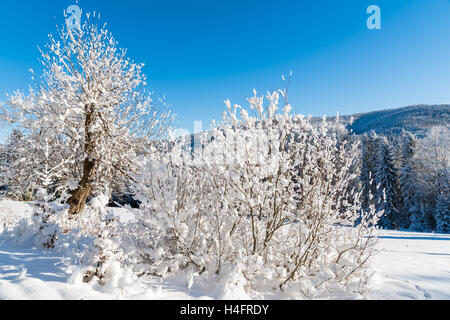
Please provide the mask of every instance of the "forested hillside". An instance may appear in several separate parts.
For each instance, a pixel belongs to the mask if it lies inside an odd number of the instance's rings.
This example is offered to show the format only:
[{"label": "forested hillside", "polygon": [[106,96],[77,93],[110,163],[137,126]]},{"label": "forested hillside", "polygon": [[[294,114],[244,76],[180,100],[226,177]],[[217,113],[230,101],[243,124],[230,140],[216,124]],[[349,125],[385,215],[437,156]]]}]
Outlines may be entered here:
[{"label": "forested hillside", "polygon": [[349,126],[356,134],[360,134],[374,131],[379,134],[399,134],[405,130],[415,134],[422,135],[434,126],[447,125],[450,123],[450,105],[447,104],[443,105],[421,105],[377,111],[354,115],[354,122]]}]

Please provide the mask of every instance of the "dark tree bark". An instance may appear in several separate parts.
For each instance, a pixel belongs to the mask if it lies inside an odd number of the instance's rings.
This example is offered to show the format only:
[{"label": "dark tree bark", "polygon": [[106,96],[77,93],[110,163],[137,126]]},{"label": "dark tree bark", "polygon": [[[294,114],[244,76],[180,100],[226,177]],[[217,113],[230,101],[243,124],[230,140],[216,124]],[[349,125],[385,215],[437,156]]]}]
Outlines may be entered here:
[{"label": "dark tree bark", "polygon": [[92,185],[91,178],[95,173],[95,161],[89,161],[87,158],[84,162],[83,167],[84,174],[82,180],[81,180],[77,189],[73,191],[71,196],[67,202],[70,206],[69,211],[69,216],[80,214],[84,209],[86,200],[91,193],[92,189]]},{"label": "dark tree bark", "polygon": [[86,201],[92,191],[92,186],[96,170],[97,161],[92,157],[95,146],[94,138],[92,134],[91,129],[94,120],[95,112],[95,105],[90,105],[85,107],[86,114],[85,123],[85,142],[84,149],[86,158],[83,163],[83,175],[81,181],[80,181],[76,190],[72,191],[71,196],[66,203],[70,205],[69,212],[69,216],[79,215],[84,209]]}]

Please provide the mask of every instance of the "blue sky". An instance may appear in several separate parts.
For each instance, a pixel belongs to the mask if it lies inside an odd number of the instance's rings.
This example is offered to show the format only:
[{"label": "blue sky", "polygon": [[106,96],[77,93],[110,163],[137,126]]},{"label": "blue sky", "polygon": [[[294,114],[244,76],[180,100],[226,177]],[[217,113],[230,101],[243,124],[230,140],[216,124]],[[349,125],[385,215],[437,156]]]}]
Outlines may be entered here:
[{"label": "blue sky", "polygon": [[[178,116],[178,126],[193,132],[194,120],[202,120],[206,129],[211,119],[220,119],[224,106],[223,101],[229,98],[232,103],[245,104],[254,87],[261,93],[279,88],[281,84],[281,76],[293,71],[289,92],[291,104],[296,112],[317,116],[354,113],[424,103],[450,103],[450,0],[412,0],[270,1],[211,1],[78,0],[78,5],[86,12],[98,11],[123,48],[128,48],[128,55],[136,61],[146,63],[145,71],[150,86],[157,96],[166,95],[166,101]],[[73,0],[42,0],[38,1],[1,1],[0,6],[0,100],[16,89],[24,89],[32,83],[28,68],[39,69],[37,45],[43,47],[49,33],[56,33],[56,26],[64,23],[63,10],[77,1]],[[369,30],[366,26],[367,6],[377,4],[381,9],[382,30]],[[4,127],[0,132],[0,137],[6,134]]]}]

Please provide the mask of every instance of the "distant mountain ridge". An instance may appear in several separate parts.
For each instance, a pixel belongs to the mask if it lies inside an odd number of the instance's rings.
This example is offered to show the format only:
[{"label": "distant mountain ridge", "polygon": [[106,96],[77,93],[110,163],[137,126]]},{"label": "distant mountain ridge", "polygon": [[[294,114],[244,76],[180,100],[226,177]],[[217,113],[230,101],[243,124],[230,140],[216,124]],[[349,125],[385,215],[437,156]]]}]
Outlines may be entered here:
[{"label": "distant mountain ridge", "polygon": [[355,134],[362,134],[373,130],[379,134],[399,134],[403,129],[414,133],[420,135],[424,133],[432,127],[438,125],[450,125],[450,104],[444,104],[440,105],[417,105],[371,112],[365,113],[353,114],[354,120],[352,124],[349,123],[351,116],[345,116],[341,118]]}]

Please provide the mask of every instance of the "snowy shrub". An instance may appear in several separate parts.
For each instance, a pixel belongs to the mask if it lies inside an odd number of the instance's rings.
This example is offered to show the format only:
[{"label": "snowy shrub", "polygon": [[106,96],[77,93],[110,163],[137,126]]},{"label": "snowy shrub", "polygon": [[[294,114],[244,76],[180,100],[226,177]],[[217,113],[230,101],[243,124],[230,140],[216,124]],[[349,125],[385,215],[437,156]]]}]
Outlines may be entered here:
[{"label": "snowy shrub", "polygon": [[91,201],[90,205],[91,217],[96,214],[98,219],[89,219],[97,222],[94,227],[90,232],[94,239],[90,246],[86,249],[82,258],[88,266],[85,270],[84,282],[89,282],[94,278],[98,279],[100,284],[104,284],[112,278],[115,272],[114,270],[120,267],[120,252],[118,238],[118,218],[106,210],[106,206],[110,197],[103,195],[99,195]]},{"label": "snowy shrub", "polygon": [[36,194],[37,200],[33,202],[34,207],[31,221],[25,220],[14,227],[10,227],[10,233],[24,240],[31,238],[34,244],[60,253],[80,268],[83,281],[88,282],[97,279],[99,284],[103,285],[111,281],[120,270],[120,266],[123,259],[123,254],[120,244],[122,237],[119,233],[119,220],[106,207],[109,201],[109,197],[101,194],[91,200],[82,215],[68,219],[68,205],[60,204],[57,200],[51,201],[52,196],[47,195],[45,191],[41,189]]},{"label": "snowy shrub", "polygon": [[344,129],[337,123],[328,123],[325,118],[320,124],[313,124],[309,118],[291,114],[288,102],[280,111],[278,91],[267,95],[268,107],[264,107],[264,99],[256,95],[249,99],[250,111],[226,101],[227,110],[224,115],[224,122],[199,138],[193,151],[180,139],[172,141],[153,151],[153,156],[142,159],[141,172],[134,187],[142,210],[130,233],[138,249],[134,256],[141,264],[141,271],[163,276],[192,268],[203,278],[215,277],[237,279],[226,275],[232,272],[245,282],[245,290],[251,294],[262,283],[273,288],[292,290],[302,297],[317,297],[329,291],[346,290],[352,294],[364,292],[367,283],[366,264],[372,253],[375,241],[373,234],[379,215],[375,213],[372,205],[367,213],[361,209],[359,191],[348,188],[356,176],[352,173],[358,146],[348,140]]},{"label": "snowy shrub", "polygon": [[1,234],[6,231],[10,230],[19,224],[20,220],[20,218],[10,210],[7,208],[3,207],[1,201],[0,203],[0,234]]},{"label": "snowy shrub", "polygon": [[57,223],[50,221],[50,219],[55,210],[56,203],[49,202],[54,198],[45,191],[47,190],[39,189],[36,195],[37,201],[34,202],[34,208],[32,216],[32,220],[35,224],[39,230],[36,236],[35,240],[38,245],[48,249],[54,248],[59,236],[61,231]]},{"label": "snowy shrub", "polygon": [[51,216],[50,221],[60,230],[58,243],[55,249],[61,252],[72,260],[73,263],[81,268],[82,277],[84,282],[98,281],[99,284],[104,285],[114,278],[114,276],[118,271],[123,260],[121,246],[121,236],[119,233],[119,222],[117,217],[106,207],[109,200],[109,196],[101,194],[92,199],[86,208],[82,215],[67,220],[68,205],[64,205],[64,209]]}]

